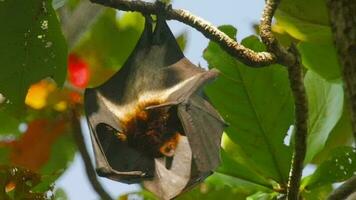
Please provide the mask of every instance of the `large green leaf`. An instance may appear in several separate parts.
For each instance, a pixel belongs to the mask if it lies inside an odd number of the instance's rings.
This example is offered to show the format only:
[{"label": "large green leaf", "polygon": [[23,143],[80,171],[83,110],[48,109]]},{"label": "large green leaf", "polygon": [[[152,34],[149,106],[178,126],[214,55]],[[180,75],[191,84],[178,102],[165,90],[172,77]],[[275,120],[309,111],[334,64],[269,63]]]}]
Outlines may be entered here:
[{"label": "large green leaf", "polygon": [[211,176],[202,184],[191,191],[184,194],[176,199],[181,200],[192,200],[201,199],[210,200],[214,200],[218,199],[222,197],[227,200],[243,200],[247,197],[259,191],[268,192],[272,192],[272,191],[264,187],[230,176],[225,175],[220,173],[216,173]]},{"label": "large green leaf", "polygon": [[314,173],[310,176],[305,178],[302,182],[302,187],[308,190],[325,185],[344,181],[356,174],[356,149],[351,147],[339,147],[332,152],[331,158],[321,164]]},{"label": "large green leaf", "polygon": [[65,5],[65,4],[67,0],[52,0],[52,5],[54,9],[57,9]]},{"label": "large green leaf", "polygon": [[317,153],[321,151],[324,146],[327,139],[330,133],[337,123],[342,115],[343,107],[344,96],[342,83],[330,83],[325,80],[321,77],[312,71],[308,71],[305,77],[304,81],[308,98],[309,110],[309,133],[307,146],[308,151],[305,159],[305,163],[310,162]]},{"label": "large green leaf", "polygon": [[0,92],[10,100],[13,105],[20,105],[24,100],[29,85],[42,79],[49,76],[56,80],[57,84],[62,85],[65,79],[66,72],[67,50],[64,38],[61,32],[58,20],[55,12],[52,7],[51,2],[46,0],[8,0],[0,2],[0,23],[3,27],[0,32],[0,58],[1,62],[0,73]]},{"label": "large green leaf", "polygon": [[344,106],[343,113],[337,124],[329,135],[324,147],[320,153],[319,153],[314,157],[313,162],[318,164],[326,160],[330,157],[332,150],[340,146],[351,146],[353,142],[353,134],[352,130],[349,105],[347,101],[346,102],[347,98],[344,98],[345,102],[344,101]]},{"label": "large green leaf", "polygon": [[333,189],[331,184],[328,184],[321,187],[319,187],[309,190],[303,190],[301,193],[302,196],[304,200],[323,200],[327,199],[327,198],[332,191]]},{"label": "large green leaf", "polygon": [[323,44],[318,44],[306,42],[302,42],[298,44],[298,48],[302,58],[302,64],[307,68],[312,70],[317,73],[321,76],[329,81],[335,82],[340,80],[341,76],[340,67],[338,62],[337,53],[335,48],[330,39],[330,42],[326,42]]},{"label": "large green leaf", "polygon": [[74,50],[87,59],[89,63],[99,68],[106,67],[117,69],[121,67],[133,49],[143,29],[144,23],[144,19],[142,15],[135,13],[124,13],[118,21],[116,11],[112,9],[107,9],[98,19],[87,34],[80,43]]},{"label": "large green leaf", "polygon": [[[11,137],[18,136],[20,133],[19,128],[20,120],[14,117],[9,115],[9,113],[1,111],[1,108],[0,111],[0,121],[5,122],[7,123],[0,123],[0,137],[1,135],[6,136],[13,136]],[[1,141],[1,137],[0,139]]]},{"label": "large green leaf", "polygon": [[329,23],[328,18],[328,14],[325,0],[297,0],[299,1],[291,0],[282,0],[278,8],[279,10],[283,10],[285,12],[289,13],[291,16],[299,18],[301,20],[315,24],[326,25],[330,24]]},{"label": "large green leaf", "polygon": [[[293,100],[289,87],[287,71],[282,66],[276,65],[258,69],[249,68],[233,58],[219,47],[216,43],[210,42],[208,47],[204,53],[204,57],[208,62],[210,68],[215,67],[221,71],[219,78],[212,84],[207,87],[206,92],[211,101],[230,125],[225,131],[230,140],[222,145],[227,154],[237,165],[241,165],[250,170],[264,177],[264,180],[273,183],[274,181],[284,185],[287,181],[288,174],[291,156],[291,148],[283,144],[283,140],[289,128],[293,123]],[[256,37],[252,36],[242,40],[244,45],[258,51],[265,50],[262,44]],[[236,171],[235,176],[247,180],[254,182],[258,177],[252,178],[246,177],[246,171],[242,172]],[[228,35],[237,31],[231,31],[234,27],[224,26],[224,30],[229,30]],[[235,169],[232,165],[231,171]]]},{"label": "large green leaf", "polygon": [[247,197],[246,200],[275,200],[277,198],[278,194],[277,192],[271,193],[267,193],[259,191],[259,192],[256,193],[252,195]]},{"label": "large green leaf", "polygon": [[283,0],[275,14],[277,21],[275,26],[279,28],[277,29],[283,30],[295,38],[302,41],[319,42],[331,41],[331,30],[329,26],[328,17],[326,6],[326,2],[323,0]]}]

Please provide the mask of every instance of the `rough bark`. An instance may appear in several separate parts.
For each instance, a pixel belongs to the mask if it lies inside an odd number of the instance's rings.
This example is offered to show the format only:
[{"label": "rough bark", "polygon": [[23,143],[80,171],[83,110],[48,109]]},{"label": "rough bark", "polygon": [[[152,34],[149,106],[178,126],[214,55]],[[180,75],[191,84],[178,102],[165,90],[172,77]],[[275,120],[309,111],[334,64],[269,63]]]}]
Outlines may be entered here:
[{"label": "rough bark", "polygon": [[327,2],[334,41],[337,51],[338,51],[339,61],[342,67],[344,83],[345,83],[345,90],[351,104],[351,114],[353,131],[354,139],[356,138],[356,0],[328,0]]}]

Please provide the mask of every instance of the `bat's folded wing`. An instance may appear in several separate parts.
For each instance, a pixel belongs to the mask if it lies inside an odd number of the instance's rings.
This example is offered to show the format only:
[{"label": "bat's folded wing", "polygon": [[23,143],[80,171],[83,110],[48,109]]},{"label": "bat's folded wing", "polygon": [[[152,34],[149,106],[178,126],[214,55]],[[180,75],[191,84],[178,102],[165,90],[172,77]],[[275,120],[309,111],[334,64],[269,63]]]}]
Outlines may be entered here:
[{"label": "bat's folded wing", "polygon": [[187,102],[178,106],[178,115],[181,121],[184,130],[189,140],[193,155],[193,159],[199,171],[204,172],[212,171],[218,167],[220,160],[220,147],[221,137],[224,129],[226,125],[224,121],[218,113],[207,101],[197,94],[193,94],[188,100]]},{"label": "bat's folded wing", "polygon": [[123,182],[130,183],[136,182],[145,177],[152,177],[154,172],[154,162],[146,157],[141,153],[130,147],[126,143],[122,142],[116,138],[115,133],[121,130],[120,125],[113,114],[106,106],[103,102],[101,97],[97,90],[91,89],[87,89],[85,93],[86,102],[85,107],[86,105],[87,120],[89,121],[89,125],[93,148],[96,160],[96,168],[98,175],[106,177],[115,180],[119,180]]}]

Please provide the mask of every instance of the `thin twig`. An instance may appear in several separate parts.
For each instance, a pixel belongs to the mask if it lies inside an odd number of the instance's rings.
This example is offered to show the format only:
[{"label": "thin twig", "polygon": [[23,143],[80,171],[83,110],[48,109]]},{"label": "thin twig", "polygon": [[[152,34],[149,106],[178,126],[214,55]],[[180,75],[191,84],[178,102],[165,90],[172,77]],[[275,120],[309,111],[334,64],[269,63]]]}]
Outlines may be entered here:
[{"label": "thin twig", "polygon": [[76,108],[73,108],[72,123],[73,124],[74,138],[78,147],[80,153],[83,159],[83,161],[85,165],[86,172],[90,182],[94,190],[95,190],[102,200],[112,200],[112,199],[108,193],[106,192],[97,179],[96,173],[91,161],[89,154],[85,145],[83,134],[80,125],[79,117],[80,117]]},{"label": "thin twig", "polygon": [[201,32],[204,36],[213,41],[217,43],[227,52],[234,57],[239,59],[242,62],[252,67],[263,67],[272,64],[276,63],[276,57],[273,53],[265,52],[255,52],[252,50],[243,46],[211,24],[200,17],[196,16],[185,10],[179,9],[174,9],[169,6],[163,9],[161,5],[157,3],[153,3],[136,0],[90,0],[94,3],[97,3],[106,6],[114,8],[125,11],[136,11],[148,15],[146,14],[164,15],[167,20],[176,20],[186,24],[192,27]]},{"label": "thin twig", "polygon": [[351,195],[352,193],[356,192],[356,176],[354,176],[352,177],[344,183],[331,193],[327,199],[328,200],[341,200],[345,199]]},{"label": "thin twig", "polygon": [[280,0],[267,0],[262,16],[260,28],[260,33],[262,40],[267,47],[268,51],[273,52],[277,57],[278,63],[288,66],[288,70],[290,85],[294,97],[295,111],[295,125],[296,129],[294,138],[295,142],[291,166],[287,188],[287,200],[297,200],[299,197],[299,190],[305,156],[307,147],[308,119],[308,112],[307,101],[303,78],[302,66],[300,60],[300,56],[297,49],[293,43],[289,50],[288,50],[279,44],[277,40],[272,33],[271,28],[272,19],[279,4]]}]

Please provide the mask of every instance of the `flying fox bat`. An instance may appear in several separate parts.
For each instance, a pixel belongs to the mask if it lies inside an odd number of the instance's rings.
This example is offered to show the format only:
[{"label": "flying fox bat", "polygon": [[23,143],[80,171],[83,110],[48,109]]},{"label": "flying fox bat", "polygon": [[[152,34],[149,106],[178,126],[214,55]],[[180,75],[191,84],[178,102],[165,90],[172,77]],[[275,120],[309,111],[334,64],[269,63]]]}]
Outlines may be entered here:
[{"label": "flying fox bat", "polygon": [[219,71],[215,70],[207,71],[193,64],[185,58],[168,26],[163,18],[158,16],[155,28],[152,28],[152,21],[146,17],[145,28],[135,48],[121,69],[106,82],[98,87],[85,89],[85,109],[90,131],[95,156],[98,175],[122,182],[129,183],[143,182],[145,187],[163,199],[170,199],[175,197],[210,175],[220,162],[220,148],[221,136],[226,123],[203,95],[202,90],[203,85],[217,77]]}]

